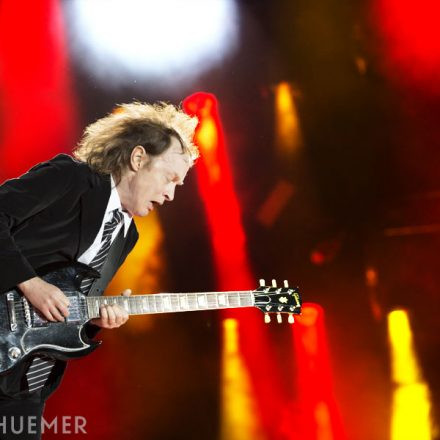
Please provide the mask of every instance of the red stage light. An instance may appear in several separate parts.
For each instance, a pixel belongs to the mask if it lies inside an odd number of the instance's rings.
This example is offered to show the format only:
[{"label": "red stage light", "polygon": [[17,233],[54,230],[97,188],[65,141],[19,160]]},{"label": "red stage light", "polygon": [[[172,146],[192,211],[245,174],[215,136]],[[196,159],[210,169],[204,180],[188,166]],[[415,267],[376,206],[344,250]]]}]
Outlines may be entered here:
[{"label": "red stage light", "polygon": [[298,438],[302,440],[317,440],[321,438],[336,440],[342,440],[346,438],[334,395],[333,390],[331,368],[324,319],[323,309],[318,304],[304,303],[302,309],[302,315],[298,316],[292,331],[297,363],[298,405],[302,420],[298,432]]},{"label": "red stage light", "polygon": [[[189,114],[196,115],[200,122],[196,132],[195,141],[201,151],[201,156],[196,165],[199,190],[203,200],[211,235],[214,261],[220,290],[251,289],[255,288],[255,283],[250,271],[246,248],[246,238],[241,222],[240,207],[235,193],[217,101],[214,95],[206,93],[196,93],[184,100],[184,108]],[[241,354],[245,360],[259,412],[258,416],[265,430],[264,437],[270,439],[279,439],[282,428],[280,415],[285,407],[281,394],[282,387],[279,382],[280,373],[271,350],[266,328],[260,313],[254,310],[245,309],[233,311],[227,310],[223,312],[224,318],[235,318],[239,323],[239,340]]]},{"label": "red stage light", "polygon": [[[398,0],[376,0],[376,9],[380,27],[385,37],[389,59],[391,63],[390,72],[397,73],[396,79],[403,73],[405,78],[416,82],[439,92],[438,76],[440,72],[440,28],[437,23],[440,15],[440,3],[436,0],[422,0],[416,3]],[[396,66],[398,70],[395,72]]]}]

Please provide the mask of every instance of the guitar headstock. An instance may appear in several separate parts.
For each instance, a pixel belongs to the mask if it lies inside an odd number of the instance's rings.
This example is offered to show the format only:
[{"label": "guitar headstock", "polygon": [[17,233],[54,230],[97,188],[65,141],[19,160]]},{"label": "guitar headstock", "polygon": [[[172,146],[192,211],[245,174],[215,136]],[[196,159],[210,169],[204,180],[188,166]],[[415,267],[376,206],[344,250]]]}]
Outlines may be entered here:
[{"label": "guitar headstock", "polygon": [[269,286],[265,285],[265,281],[261,278],[260,282],[260,286],[255,290],[253,292],[255,303],[254,305],[264,313],[264,319],[266,323],[269,323],[271,319],[269,314],[276,313],[278,323],[282,323],[282,314],[288,314],[288,322],[292,324],[294,320],[293,314],[301,314],[301,300],[299,291],[297,287],[289,287],[288,283],[285,279],[282,287],[277,287],[276,281],[272,279],[272,285]]}]

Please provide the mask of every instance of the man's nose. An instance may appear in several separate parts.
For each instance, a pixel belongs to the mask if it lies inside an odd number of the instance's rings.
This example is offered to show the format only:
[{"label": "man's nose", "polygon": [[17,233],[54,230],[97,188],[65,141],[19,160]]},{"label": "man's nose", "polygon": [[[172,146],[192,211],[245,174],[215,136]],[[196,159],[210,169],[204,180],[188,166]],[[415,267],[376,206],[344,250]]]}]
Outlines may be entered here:
[{"label": "man's nose", "polygon": [[172,201],[174,198],[175,187],[174,185],[171,187],[166,189],[166,191],[164,193],[165,200],[170,201]]}]

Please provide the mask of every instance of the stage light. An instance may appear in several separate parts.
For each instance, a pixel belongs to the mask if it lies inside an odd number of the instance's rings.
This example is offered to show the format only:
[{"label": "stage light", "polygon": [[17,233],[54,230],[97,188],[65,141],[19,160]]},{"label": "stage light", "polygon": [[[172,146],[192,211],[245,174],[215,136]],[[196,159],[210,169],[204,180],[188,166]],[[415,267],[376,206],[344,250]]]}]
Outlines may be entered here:
[{"label": "stage light", "polygon": [[438,78],[440,71],[440,29],[438,25],[438,19],[440,12],[440,3],[436,0],[422,0],[416,3],[407,1],[395,0],[375,0],[373,9],[384,38],[385,48],[384,57],[389,67],[390,74],[395,76],[398,81],[409,80],[433,92],[440,93]]},{"label": "stage light", "polygon": [[347,439],[333,388],[332,371],[330,360],[330,351],[327,339],[327,334],[324,316],[324,310],[318,304],[304,303],[302,309],[302,314],[296,318],[296,322],[292,329],[293,342],[296,355],[296,366],[298,386],[298,403],[300,410],[302,423],[297,428],[297,435],[291,438],[306,439],[322,439],[343,440]]},{"label": "stage light", "polygon": [[[195,136],[195,142],[201,150],[201,156],[195,167],[200,195],[203,202],[211,238],[213,257],[217,276],[218,290],[249,289],[254,288],[254,283],[246,246],[246,234],[241,221],[241,209],[235,189],[231,166],[217,98],[213,94],[197,92],[183,100],[183,107],[188,114],[198,116],[199,122]],[[225,342],[233,345],[224,348],[224,354],[235,344],[233,335],[237,332],[241,362],[234,377],[237,383],[244,377],[249,377],[249,381],[255,400],[252,407],[257,411],[256,419],[247,417],[251,412],[251,407],[242,388],[235,388],[237,396],[232,395],[234,388],[222,382],[222,387],[224,391],[223,402],[227,407],[223,407],[222,438],[237,440],[243,438],[281,438],[280,432],[283,428],[280,416],[286,408],[280,381],[281,373],[280,367],[276,361],[268,336],[267,328],[259,311],[245,308],[235,310],[227,309],[222,312],[222,317],[239,320],[240,326],[235,329],[233,321],[227,321],[228,337]],[[232,373],[231,364],[224,358],[223,381]],[[245,437],[249,430],[258,429],[253,420],[257,420],[262,431]],[[236,417],[232,417],[231,413],[242,414],[246,419],[246,431],[243,427],[243,422]],[[237,399],[232,408],[230,404]],[[239,436],[240,431],[245,434]]]},{"label": "stage light", "polygon": [[275,142],[278,151],[283,159],[291,156],[301,148],[302,144],[302,137],[297,108],[294,98],[295,93],[290,84],[286,82],[280,82],[275,88],[275,133],[276,137]]},{"label": "stage light", "polygon": [[391,427],[391,440],[402,440],[409,439],[428,440],[432,439],[431,430],[430,411],[431,407],[430,396],[428,385],[424,382],[416,354],[408,314],[403,310],[396,310],[389,313],[388,318],[388,330],[391,355],[391,369],[392,377],[395,387],[393,394],[393,401]]},{"label": "stage light", "polygon": [[241,210],[233,183],[232,172],[216,97],[210,93],[198,92],[183,100],[183,107],[188,114],[197,116],[200,120],[195,135],[195,142],[201,150],[201,157],[196,166],[200,194],[205,207],[208,222],[212,236],[212,243],[219,286],[219,290],[227,290],[234,287],[249,288],[253,285],[253,279],[251,275],[246,248],[246,238],[241,219]]},{"label": "stage light", "polygon": [[258,433],[261,429],[258,419],[255,398],[245,360],[240,350],[239,343],[239,332],[238,330],[239,322],[234,319],[231,318],[223,320],[222,378],[221,429],[220,439],[224,440],[246,440],[252,438],[259,438]]},{"label": "stage light", "polygon": [[175,81],[196,76],[222,59],[235,46],[238,34],[237,17],[237,9],[234,0],[205,1],[201,0],[170,0],[152,1],[130,0],[72,0],[64,4],[72,33],[73,49],[79,60],[88,68],[107,81],[119,84],[135,81],[140,82],[156,77],[163,81]]},{"label": "stage light", "polygon": [[279,217],[284,209],[285,209],[288,203],[295,192],[294,186],[289,182],[285,180],[279,180],[260,208],[257,214],[258,221],[267,227],[271,227]]}]

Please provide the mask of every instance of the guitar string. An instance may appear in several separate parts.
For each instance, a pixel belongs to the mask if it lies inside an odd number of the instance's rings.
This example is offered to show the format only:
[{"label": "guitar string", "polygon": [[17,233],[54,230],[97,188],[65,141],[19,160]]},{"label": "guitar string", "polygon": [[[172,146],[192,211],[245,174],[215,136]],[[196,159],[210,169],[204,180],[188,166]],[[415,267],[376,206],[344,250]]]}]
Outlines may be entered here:
[{"label": "guitar string", "polygon": [[[118,301],[122,302],[128,299],[131,302],[136,301],[140,301],[146,299],[152,298],[153,299],[158,298],[163,300],[165,298],[177,299],[183,297],[188,297],[188,299],[197,299],[197,295],[211,299],[223,293],[211,292],[207,292],[205,293],[181,293],[163,294],[135,295],[127,297],[121,296],[100,296],[95,298],[89,297],[85,297],[83,301],[87,303],[87,300],[96,301],[104,303],[107,301]],[[237,294],[240,296],[240,300],[244,296],[252,296],[252,291],[247,292],[245,291],[229,291],[224,294]],[[20,301],[14,300],[14,307],[19,308],[26,309],[25,305]],[[29,307],[33,307],[30,304]]]},{"label": "guitar string", "polygon": [[[199,309],[199,305],[197,296],[208,299],[207,306],[212,306],[215,308],[223,308],[218,303],[217,299],[213,300],[218,295],[222,293],[208,292],[206,293],[197,293],[161,294],[142,295],[130,297],[129,300],[129,308],[133,304],[135,308],[141,305],[143,310],[145,307],[144,300],[147,299],[147,306],[156,308],[162,308],[162,311],[166,311],[166,307],[157,303],[156,298],[163,300],[166,298],[173,300],[179,304],[179,310],[184,310],[187,308],[180,306],[182,297],[188,300],[188,308],[192,307],[196,307],[195,311]],[[96,299],[102,305],[106,303],[106,301],[115,304],[126,301],[127,298],[116,296],[111,296],[107,297],[97,297]],[[236,299],[240,302],[242,300],[251,299],[252,292],[234,291],[228,291],[227,294],[234,293],[238,294],[238,297],[228,298],[229,301]],[[87,311],[90,307],[84,303],[88,300],[86,298],[83,304],[77,304],[69,307],[69,312]],[[17,312],[25,311],[27,308],[20,302],[14,302],[14,310]],[[226,308],[230,307],[234,307],[237,305],[231,304],[224,304]],[[244,307],[253,305],[251,304],[243,304]],[[96,307],[95,305],[91,305],[91,307]],[[190,304],[191,301],[195,304]]]},{"label": "guitar string", "polygon": [[[150,306],[156,308],[161,308],[165,310],[168,308],[162,304],[158,304],[156,300],[152,301],[147,301],[147,304],[145,304],[144,298],[133,298],[129,303],[129,308],[135,308],[141,306],[142,310],[146,306]],[[206,305],[200,305],[197,300],[197,298],[187,298],[189,299],[188,303],[189,307],[197,307],[196,311],[200,307],[212,307],[216,308],[229,307],[234,307],[233,301],[229,301],[230,304],[219,305],[217,301],[208,300]],[[94,305],[80,304],[82,305],[77,304],[69,307],[69,312],[84,311],[91,307],[97,307]],[[103,301],[105,300],[98,300],[99,306],[107,304],[115,304],[124,306],[123,301],[118,296],[117,299]],[[17,312],[25,312],[28,308],[20,304],[14,304],[14,310]],[[247,295],[240,295],[240,298],[233,298],[239,302],[237,304],[239,307],[242,300],[250,300],[251,298]],[[186,309],[180,305],[181,303],[180,298],[176,297],[174,303],[179,303],[177,304],[171,304],[171,307],[178,305],[180,309]],[[251,301],[249,305],[253,305]],[[248,304],[242,304],[245,306]],[[34,310],[31,306],[30,308]]]},{"label": "guitar string", "polygon": [[[77,305],[69,306],[69,311],[73,311],[84,310],[90,307],[96,307],[96,305],[89,305],[85,304]],[[115,305],[120,305],[124,306],[124,301],[118,300],[111,300],[106,302],[101,300],[99,305],[104,305],[108,304]],[[129,307],[133,305],[134,307],[139,306],[145,307],[145,301],[140,299],[135,298],[137,300],[129,302]],[[210,301],[208,300],[206,305],[209,306],[219,307],[228,306],[232,305],[233,301],[228,301],[231,303],[222,305],[218,304],[218,301]],[[19,312],[23,311],[24,313],[28,308],[20,304],[15,304],[14,307],[15,311]],[[197,299],[193,298],[187,303],[195,306],[205,307],[205,303],[200,305],[197,300]],[[156,307],[160,307],[162,306],[155,301],[147,301],[147,306],[151,305]],[[233,298],[238,301],[251,299],[247,296],[240,296],[240,298]],[[176,297],[175,303],[181,303]],[[29,306],[32,312],[33,307]],[[175,304],[171,304],[172,306]]]}]

